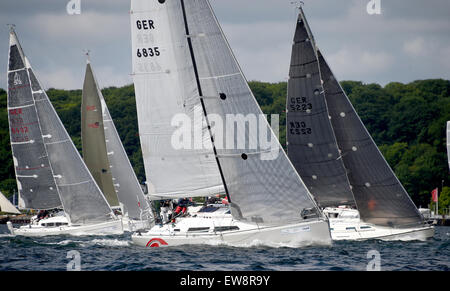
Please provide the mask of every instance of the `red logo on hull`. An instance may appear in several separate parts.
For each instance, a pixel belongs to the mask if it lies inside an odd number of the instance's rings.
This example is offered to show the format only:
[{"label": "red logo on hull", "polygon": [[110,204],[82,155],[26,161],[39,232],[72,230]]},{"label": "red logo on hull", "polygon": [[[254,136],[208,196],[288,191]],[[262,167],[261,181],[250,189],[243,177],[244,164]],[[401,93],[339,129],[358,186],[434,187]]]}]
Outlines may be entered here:
[{"label": "red logo on hull", "polygon": [[146,246],[147,247],[160,247],[161,245],[165,246],[163,245],[167,245],[169,244],[162,239],[158,238],[154,238],[150,240],[149,241]]}]

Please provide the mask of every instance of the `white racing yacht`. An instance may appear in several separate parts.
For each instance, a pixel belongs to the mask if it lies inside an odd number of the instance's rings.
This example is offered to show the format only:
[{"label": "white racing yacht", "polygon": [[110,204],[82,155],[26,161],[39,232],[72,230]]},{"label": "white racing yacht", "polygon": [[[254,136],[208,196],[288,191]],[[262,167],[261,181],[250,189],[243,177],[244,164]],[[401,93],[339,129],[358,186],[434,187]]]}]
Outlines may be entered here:
[{"label": "white racing yacht", "polygon": [[150,206],[145,196],[124,148],[94,74],[88,53],[88,58],[86,68],[85,78],[83,88],[81,114],[81,130],[83,158],[88,168],[111,206],[120,210],[122,222],[125,231],[134,231],[151,227],[153,220]]},{"label": "white racing yacht", "polygon": [[[288,86],[287,107],[287,129],[288,155],[307,187],[329,218],[332,240],[355,240],[375,238],[379,239],[406,240],[425,239],[434,236],[434,228],[427,224],[408,194],[389,166],[370,135],[317,47],[301,6],[293,44]],[[342,204],[348,207],[339,208]]]},{"label": "white racing yacht", "polygon": [[[327,218],[319,208],[290,162],[255,99],[207,0],[163,0],[157,1],[131,0],[131,12],[133,77],[134,81],[141,144],[147,180],[153,184],[149,188],[149,195],[152,200],[213,196],[224,192],[229,202],[228,208],[202,208],[167,224],[156,225],[147,231],[134,233],[131,238],[136,245],[147,247],[193,244],[207,244],[228,243],[241,246],[250,246],[255,244],[302,246],[315,244],[330,245],[331,240]],[[245,123],[237,126],[241,133],[226,133],[220,123],[230,116],[252,116],[258,121],[259,133],[267,140],[265,145],[258,137],[258,133],[246,129]],[[245,146],[238,145],[239,138],[244,141]]]},{"label": "white racing yacht", "polygon": [[13,27],[11,25],[8,71],[8,114],[12,152],[19,195],[19,209],[45,210],[62,209],[62,213],[53,217],[46,217],[15,229],[9,221],[8,227],[12,235],[37,236],[68,234],[72,235],[91,234],[123,234],[122,223],[114,214],[112,210],[83,161],[52,105],[47,95],[38,81],[20,45]]}]

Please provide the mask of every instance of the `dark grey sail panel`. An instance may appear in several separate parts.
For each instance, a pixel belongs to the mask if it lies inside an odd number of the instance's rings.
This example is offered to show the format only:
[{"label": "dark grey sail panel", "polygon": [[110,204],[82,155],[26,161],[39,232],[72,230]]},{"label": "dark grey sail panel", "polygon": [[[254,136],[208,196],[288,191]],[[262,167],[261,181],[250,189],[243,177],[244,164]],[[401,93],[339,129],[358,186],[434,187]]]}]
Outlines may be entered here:
[{"label": "dark grey sail panel", "polygon": [[83,160],[111,206],[119,206],[118,198],[113,183],[111,170],[107,155],[107,151],[105,141],[105,134],[104,130],[102,108],[99,95],[100,93],[95,81],[90,63],[86,65],[86,71],[82,94],[81,117],[81,132]]},{"label": "dark grey sail panel", "polygon": [[[21,46],[17,43],[10,46],[9,69],[14,71],[8,73],[8,117],[10,129],[10,138],[15,171],[19,194],[19,208],[26,209],[50,209],[60,207],[61,203],[53,177],[43,140],[38,118],[32,94],[29,78],[25,66],[25,62],[18,48]],[[12,41],[16,43],[14,33],[11,32]]]},{"label": "dark grey sail panel", "polygon": [[423,223],[422,217],[406,191],[401,184],[377,147],[375,143],[357,114],[350,101],[331,71],[319,50],[318,55],[328,108],[332,124],[345,166],[349,169],[348,176],[359,212],[363,221],[379,225],[392,226],[398,227]]},{"label": "dark grey sail panel", "polygon": [[[259,134],[266,131],[269,140],[275,142],[268,147],[263,145],[259,142],[251,147],[252,142],[259,140],[256,131],[247,131],[245,135],[245,148],[240,148],[237,144],[236,133],[232,134],[227,131],[223,138],[223,144],[219,145],[219,138],[215,140],[220,165],[223,171],[223,177],[230,197],[233,216],[244,220],[275,224],[302,220],[301,212],[306,208],[310,208],[317,212],[316,205],[307,189],[291,164],[265,118],[257,123],[261,129]],[[224,123],[227,116],[235,116],[239,114],[244,117],[253,118],[258,118],[262,113],[239,67],[207,0],[181,1],[186,19],[186,30],[191,49],[194,69],[197,75],[198,94],[203,98],[207,117],[212,119],[213,115],[220,116]],[[270,153],[267,157],[263,157],[263,153]],[[232,147],[226,147],[227,140]]]},{"label": "dark grey sail panel", "polygon": [[321,80],[314,41],[302,13],[300,13],[297,23],[293,43],[288,85],[286,134],[288,145],[288,156],[299,174],[321,207],[344,205],[354,205],[354,199],[348,182],[346,170],[340,156],[329,117]]},{"label": "dark grey sail panel", "polygon": [[18,44],[14,44],[10,46],[9,57],[9,63],[8,67],[10,71],[21,69],[25,67],[24,61],[22,56],[20,52],[19,46]]}]

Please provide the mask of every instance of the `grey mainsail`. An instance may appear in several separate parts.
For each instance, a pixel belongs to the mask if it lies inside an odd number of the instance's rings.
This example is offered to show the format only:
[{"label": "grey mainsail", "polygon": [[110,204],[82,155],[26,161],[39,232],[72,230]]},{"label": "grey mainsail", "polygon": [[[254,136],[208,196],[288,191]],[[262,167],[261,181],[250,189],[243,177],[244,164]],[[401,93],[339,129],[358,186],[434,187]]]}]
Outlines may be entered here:
[{"label": "grey mainsail", "polygon": [[344,205],[354,205],[354,199],[349,184],[346,171],[339,151],[328,114],[327,106],[322,85],[314,40],[302,11],[300,10],[293,42],[288,87],[286,133],[288,145],[288,156],[310,191],[317,200],[321,207]]},{"label": "grey mainsail", "polygon": [[[230,200],[233,216],[239,219],[270,224],[280,224],[296,222],[305,219],[304,210],[309,209],[316,213],[320,213],[311,195],[291,164],[265,118],[259,119],[262,113],[230,48],[208,1],[204,0],[180,0],[154,1],[132,0],[133,54],[133,63],[139,121],[142,125],[141,119],[151,105],[148,100],[163,100],[168,103],[168,94],[162,93],[173,91],[173,87],[183,86],[187,95],[171,96],[180,106],[180,112],[185,112],[186,108],[202,112],[207,122],[206,134],[211,127],[212,116],[216,123],[218,119],[225,121],[227,117],[239,115],[245,118],[254,118],[259,121],[260,132],[245,131],[245,148],[240,148],[236,145],[241,137],[230,131],[223,135],[221,146],[217,137],[223,130],[215,124],[215,130],[212,135],[212,147],[208,154],[219,177]],[[159,84],[163,92],[154,92],[143,79],[167,81]],[[144,62],[143,48],[148,53],[148,48],[158,48],[159,53],[146,58],[152,61]],[[146,170],[153,165],[145,153],[147,141],[143,138],[141,133]],[[269,146],[262,144],[258,137],[265,134],[271,142]],[[174,129],[165,125],[169,132],[152,132],[162,136],[170,134]],[[138,34],[143,31],[147,27],[146,35]],[[189,165],[184,160],[181,164]],[[165,112],[164,106],[159,109]],[[248,129],[251,125],[243,125]],[[256,141],[255,146],[249,146]],[[156,167],[154,171],[162,170]],[[172,173],[164,172],[167,176]]]},{"label": "grey mainsail", "polygon": [[107,155],[107,150],[105,142],[105,134],[104,129],[102,107],[99,95],[101,94],[94,77],[89,60],[86,67],[85,79],[83,86],[81,112],[81,132],[83,159],[86,165],[111,206],[119,206],[119,201],[113,183],[111,170]]},{"label": "grey mainsail", "polygon": [[14,31],[11,28],[10,37],[10,41],[8,75],[8,114],[10,129],[10,139],[19,196],[19,201],[18,205],[20,209],[50,209],[60,207],[61,203],[55,183],[50,165],[49,157],[44,143],[44,139],[37,112],[33,92],[37,92],[40,88],[35,86],[31,87],[29,72],[26,67],[24,55]]},{"label": "grey mainsail", "polygon": [[[112,220],[114,216],[106,200],[88,170],[53,107],[47,95],[39,83],[31,67],[20,46],[15,33],[11,27],[10,38],[10,57],[8,79],[8,106],[10,111],[15,110],[14,114],[23,119],[23,126],[30,124],[37,125],[24,130],[20,136],[12,132],[11,137],[16,173],[19,173],[17,180],[22,199],[26,207],[39,209],[54,208],[62,205],[71,223],[76,224],[89,224]],[[21,176],[22,169],[27,169],[32,173],[24,172],[40,183],[36,185],[27,184]],[[23,150],[17,150],[16,146],[24,144],[30,146],[37,142],[41,145],[38,149],[29,146],[29,151]],[[34,198],[38,197],[41,205],[37,205]],[[47,170],[46,172],[36,171],[41,168]],[[31,197],[28,192],[34,193]],[[15,139],[20,137],[21,141]],[[36,207],[42,205],[46,207]]]},{"label": "grey mainsail", "polygon": [[318,55],[328,108],[333,128],[344,163],[348,171],[348,176],[359,212],[363,221],[379,225],[398,227],[422,223],[424,220],[408,194],[384,158],[367,130],[320,52],[318,50]]}]

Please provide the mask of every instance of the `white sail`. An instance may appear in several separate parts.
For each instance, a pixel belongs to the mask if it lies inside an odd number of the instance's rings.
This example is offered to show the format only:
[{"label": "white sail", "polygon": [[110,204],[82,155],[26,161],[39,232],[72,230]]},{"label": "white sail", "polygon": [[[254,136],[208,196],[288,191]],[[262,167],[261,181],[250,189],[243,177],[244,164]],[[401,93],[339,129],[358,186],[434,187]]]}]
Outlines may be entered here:
[{"label": "white sail", "polygon": [[[42,87],[39,83],[32,69],[19,44],[15,33],[11,28],[10,39],[10,52],[8,80],[8,107],[10,115],[11,137],[13,148],[17,145],[31,145],[38,141],[44,145],[36,152],[31,152],[12,150],[17,174],[22,169],[30,171],[35,171],[41,168],[47,169],[46,174],[41,176],[35,173],[31,175],[17,175],[20,196],[28,195],[29,200],[27,206],[32,207],[34,198],[39,198],[44,206],[47,199],[54,200],[47,208],[56,207],[61,204],[71,223],[76,224],[90,224],[109,221],[115,218],[110,207],[86,166]],[[16,118],[24,130],[13,130],[12,115]],[[26,179],[32,179],[40,183],[35,186],[31,185],[23,186]],[[60,199],[56,199],[54,195],[49,197],[49,190],[58,195]],[[44,158],[41,163],[36,164],[36,159]],[[29,124],[35,126],[26,129]],[[21,144],[19,138],[24,141]],[[16,73],[21,75],[16,77]],[[32,123],[28,124],[31,119]]]},{"label": "white sail", "polygon": [[[189,52],[186,48],[186,36],[183,29],[184,25],[181,9],[167,9],[167,5],[173,6],[176,2],[170,1],[162,5],[157,1],[132,1],[131,14],[133,65],[133,77],[135,86],[136,102],[142,152],[147,179],[152,183],[154,189],[149,189],[149,195],[155,197],[210,196],[224,191],[220,176],[212,149],[174,149],[172,142],[172,134],[176,128],[172,126],[172,119],[178,114],[185,114],[193,120],[196,112],[201,116],[200,102],[197,95],[195,77],[192,73]],[[205,137],[204,143],[209,142],[207,129],[204,125],[202,132]]]},{"label": "white sail", "polygon": [[5,197],[1,191],[0,192],[0,212],[15,214],[21,214],[21,212]]},{"label": "white sail", "polygon": [[[213,116],[226,120],[228,115],[254,116],[258,118],[262,113],[232,52],[207,0],[177,1],[173,0],[161,1],[132,0],[131,14],[133,61],[133,68],[141,138],[146,173],[160,193],[162,188],[171,189],[175,184],[182,193],[189,193],[193,186],[193,181],[206,181],[196,189],[205,189],[222,185],[230,201],[233,216],[238,219],[261,223],[285,224],[305,219],[305,210],[311,210],[317,218],[319,211],[311,195],[291,164],[265,118],[259,121],[259,134],[264,133],[272,143],[270,148],[260,142],[256,132],[247,131],[245,137],[245,148],[236,147],[238,141],[234,132],[228,131],[223,137],[223,145],[234,145],[230,147],[216,147],[217,141],[212,140],[208,134],[209,118]],[[192,118],[198,111],[204,114],[207,123],[203,128],[206,144],[210,139],[212,150],[193,150],[187,151],[174,149],[170,141],[174,129],[170,123],[175,114],[183,113]],[[263,157],[268,152],[271,158]],[[251,146],[251,142],[256,142],[256,146]]]},{"label": "white sail", "polygon": [[446,139],[447,149],[447,153],[449,169],[450,169],[450,121],[448,121],[447,124]]}]

